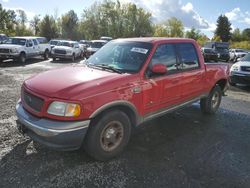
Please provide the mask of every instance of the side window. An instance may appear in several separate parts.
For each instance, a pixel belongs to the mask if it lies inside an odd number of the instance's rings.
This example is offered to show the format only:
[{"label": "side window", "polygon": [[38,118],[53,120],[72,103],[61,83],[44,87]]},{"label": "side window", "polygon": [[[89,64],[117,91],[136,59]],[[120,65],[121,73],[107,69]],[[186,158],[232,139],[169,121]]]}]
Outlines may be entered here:
[{"label": "side window", "polygon": [[184,70],[187,69],[191,69],[198,68],[199,66],[199,62],[197,54],[196,49],[193,44],[189,43],[179,43],[181,44],[177,44],[177,47],[179,55],[180,61]]},{"label": "side window", "polygon": [[38,45],[37,40],[33,39],[33,41],[34,45]]},{"label": "side window", "polygon": [[32,47],[33,45],[32,40],[28,40],[27,43],[27,47]]},{"label": "side window", "polygon": [[173,44],[163,44],[158,46],[152,58],[151,62],[151,66],[153,66],[155,64],[164,64],[167,68],[168,75],[170,72],[170,74],[176,72],[178,66],[176,66],[177,64],[177,60],[176,56],[175,47]]}]

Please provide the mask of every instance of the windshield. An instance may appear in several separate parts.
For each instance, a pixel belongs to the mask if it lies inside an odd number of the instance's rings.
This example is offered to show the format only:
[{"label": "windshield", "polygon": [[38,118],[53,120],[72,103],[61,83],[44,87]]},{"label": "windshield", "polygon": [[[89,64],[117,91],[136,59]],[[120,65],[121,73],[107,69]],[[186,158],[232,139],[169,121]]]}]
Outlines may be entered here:
[{"label": "windshield", "polygon": [[219,52],[225,53],[228,53],[230,51],[226,48],[217,48],[215,49]]},{"label": "windshield", "polygon": [[204,52],[207,53],[213,53],[213,50],[211,49],[204,49]]},{"label": "windshield", "polygon": [[134,73],[138,72],[141,68],[145,61],[152,47],[152,43],[136,42],[123,42],[115,41],[107,44],[88,59],[88,64],[97,66],[100,65],[104,66],[103,65],[112,67],[123,72]]},{"label": "windshield", "polygon": [[248,53],[248,54],[244,56],[241,60],[242,61],[249,61],[250,63],[250,53]]},{"label": "windshield", "polygon": [[244,53],[246,51],[242,50],[235,50],[236,52],[240,52]]},{"label": "windshield", "polygon": [[60,42],[58,41],[50,41],[50,44],[52,45],[56,45]]},{"label": "windshield", "polygon": [[7,42],[5,43],[7,44],[20,45],[24,46],[26,43],[26,39],[16,38],[9,38]]},{"label": "windshield", "polygon": [[102,42],[91,42],[90,45],[90,47],[95,48],[100,48],[106,43]]},{"label": "windshield", "polygon": [[67,42],[58,42],[58,44],[56,45],[60,46],[73,47],[73,43]]}]

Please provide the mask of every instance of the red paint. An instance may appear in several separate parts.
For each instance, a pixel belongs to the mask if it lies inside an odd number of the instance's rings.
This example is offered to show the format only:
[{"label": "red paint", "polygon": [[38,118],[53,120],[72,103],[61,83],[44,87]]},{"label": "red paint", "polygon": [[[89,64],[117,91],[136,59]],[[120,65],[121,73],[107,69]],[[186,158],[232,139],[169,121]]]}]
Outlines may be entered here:
[{"label": "red paint", "polygon": [[[45,103],[40,113],[35,112],[24,104],[25,109],[37,116],[60,120],[78,120],[89,119],[91,114],[104,105],[114,101],[123,100],[130,102],[135,106],[137,111],[140,116],[144,116],[149,113],[177,104],[181,103],[204,93],[208,93],[214,86],[216,82],[222,79],[228,79],[228,66],[221,64],[205,64],[201,53],[197,44],[194,40],[186,39],[143,38],[137,38],[133,39],[123,39],[123,40],[151,42],[153,46],[149,56],[141,70],[136,74],[119,74],[90,68],[83,66],[68,67],[41,73],[26,80],[23,85],[29,92],[44,99]],[[170,43],[179,43],[182,42],[188,42],[193,44],[196,48],[201,68],[193,70],[170,75],[161,76],[154,79],[149,79],[145,77],[145,72],[155,50],[159,44]],[[47,114],[47,110],[50,103],[54,100],[79,103],[81,106],[81,115],[77,118],[73,118],[59,117]],[[163,67],[157,64],[153,69],[158,72],[163,72]],[[137,93],[132,92],[134,88],[140,88],[141,92]]]}]

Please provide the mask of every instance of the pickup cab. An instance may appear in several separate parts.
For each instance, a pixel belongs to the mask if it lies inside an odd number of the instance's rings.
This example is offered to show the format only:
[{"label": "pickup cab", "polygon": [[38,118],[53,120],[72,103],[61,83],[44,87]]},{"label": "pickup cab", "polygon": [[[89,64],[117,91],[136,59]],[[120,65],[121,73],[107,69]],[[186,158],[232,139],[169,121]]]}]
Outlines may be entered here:
[{"label": "pickup cab", "polygon": [[82,65],[75,65],[41,73],[24,81],[21,91],[21,98],[16,106],[16,112],[18,119],[18,129],[22,132],[27,134],[34,140],[54,149],[69,150],[84,148],[89,155],[98,160],[107,160],[118,155],[128,144],[132,128],[139,126],[144,122],[189,105],[199,100],[202,112],[208,114],[214,114],[220,106],[222,95],[226,90],[228,85],[229,69],[227,64],[214,63],[206,64],[197,43],[193,39],[148,38],[131,38],[129,39],[117,39],[110,42],[94,54]]},{"label": "pickup cab", "polygon": [[0,61],[7,60],[5,59],[10,59],[17,60],[22,63],[25,63],[27,59],[39,56],[43,56],[46,61],[49,57],[49,54],[51,49],[49,44],[45,43],[38,42],[45,38],[39,37],[13,37],[8,39],[5,43],[0,45]]}]

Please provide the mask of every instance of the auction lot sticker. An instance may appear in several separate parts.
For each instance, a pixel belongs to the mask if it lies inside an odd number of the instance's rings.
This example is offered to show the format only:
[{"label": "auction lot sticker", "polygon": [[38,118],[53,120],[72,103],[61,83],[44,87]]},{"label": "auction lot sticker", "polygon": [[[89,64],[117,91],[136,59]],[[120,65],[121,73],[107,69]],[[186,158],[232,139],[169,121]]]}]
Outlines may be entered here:
[{"label": "auction lot sticker", "polygon": [[142,48],[138,48],[134,47],[130,50],[133,52],[135,52],[145,54],[148,52],[148,49]]}]

